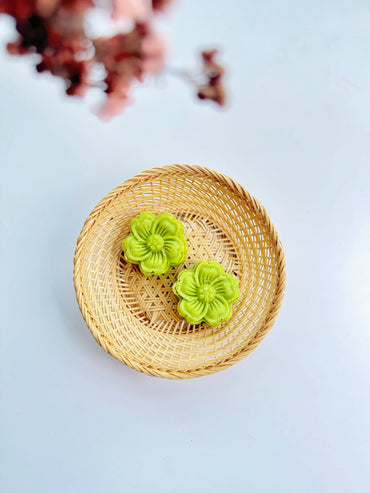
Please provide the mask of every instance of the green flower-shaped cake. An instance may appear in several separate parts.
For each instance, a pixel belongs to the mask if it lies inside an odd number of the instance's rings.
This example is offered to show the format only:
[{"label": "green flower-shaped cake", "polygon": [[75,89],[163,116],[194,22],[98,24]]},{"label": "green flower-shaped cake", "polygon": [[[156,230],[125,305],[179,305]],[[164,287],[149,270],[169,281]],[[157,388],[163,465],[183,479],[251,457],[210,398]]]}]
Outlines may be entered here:
[{"label": "green flower-shaped cake", "polygon": [[130,234],[123,240],[122,247],[127,261],[138,264],[142,273],[146,275],[160,275],[166,273],[171,267],[184,262],[188,248],[188,245],[184,237],[184,231],[182,223],[169,213],[164,213],[157,216],[148,212],[143,212],[139,216],[132,219],[130,225]]},{"label": "green flower-shaped cake", "polygon": [[224,272],[223,267],[218,262],[202,260],[196,264],[194,268],[182,271],[173,286],[174,293],[179,297],[178,310],[180,314],[191,324],[199,324],[203,321],[212,326],[217,326],[231,317],[232,309],[232,304],[236,302],[240,295],[238,279],[234,276]]}]

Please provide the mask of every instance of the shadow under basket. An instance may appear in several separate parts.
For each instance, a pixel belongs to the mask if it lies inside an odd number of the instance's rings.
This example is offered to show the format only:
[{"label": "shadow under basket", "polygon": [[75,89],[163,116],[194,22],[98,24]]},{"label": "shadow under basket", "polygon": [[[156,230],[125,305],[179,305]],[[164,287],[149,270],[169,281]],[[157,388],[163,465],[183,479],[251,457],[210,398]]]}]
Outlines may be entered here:
[{"label": "shadow under basket", "polygon": [[[148,170],[135,176],[113,190],[96,206],[87,219],[78,239],[74,260],[74,281],[78,303],[88,327],[99,344],[114,357],[135,369],[148,374],[168,378],[190,378],[208,375],[227,368],[242,359],[255,349],[273,325],[283,300],[285,285],[285,256],[276,231],[263,206],[240,185],[226,176],[204,167],[184,165],[171,165]],[[177,312],[177,298],[171,290],[179,272],[186,268],[191,268],[202,259],[220,261],[225,271],[238,276],[241,295],[234,305],[231,318],[218,327],[188,324]],[[126,261],[122,252],[122,241],[129,233],[130,220],[145,211],[156,213],[169,212],[182,221],[189,248],[186,261],[163,275],[146,277],[137,266]]]}]

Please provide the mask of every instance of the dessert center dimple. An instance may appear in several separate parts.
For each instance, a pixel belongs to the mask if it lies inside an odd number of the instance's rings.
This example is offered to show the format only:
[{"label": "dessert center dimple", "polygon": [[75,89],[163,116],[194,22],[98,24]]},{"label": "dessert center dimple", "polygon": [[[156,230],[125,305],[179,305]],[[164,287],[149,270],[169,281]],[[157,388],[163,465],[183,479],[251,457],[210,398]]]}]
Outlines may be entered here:
[{"label": "dessert center dimple", "polygon": [[146,243],[148,248],[153,252],[155,253],[160,252],[163,248],[164,244],[164,240],[163,239],[160,235],[154,234],[149,236]]},{"label": "dessert center dimple", "polygon": [[206,302],[210,302],[214,299],[215,295],[215,290],[213,286],[209,284],[203,284],[205,285],[201,285],[198,289],[198,296],[201,301]]}]

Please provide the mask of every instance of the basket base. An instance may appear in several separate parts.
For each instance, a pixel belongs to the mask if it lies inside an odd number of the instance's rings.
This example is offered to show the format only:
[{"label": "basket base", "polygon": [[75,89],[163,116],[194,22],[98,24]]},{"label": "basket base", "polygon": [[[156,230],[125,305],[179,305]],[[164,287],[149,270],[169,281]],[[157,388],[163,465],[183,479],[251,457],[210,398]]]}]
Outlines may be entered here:
[{"label": "basket base", "polygon": [[231,241],[222,229],[208,219],[192,213],[178,213],[171,213],[184,224],[185,236],[189,244],[189,248],[186,262],[170,269],[167,274],[160,276],[146,276],[140,272],[139,267],[126,261],[122,252],[118,266],[117,278],[123,302],[141,322],[160,332],[176,334],[184,334],[207,330],[214,333],[217,328],[189,324],[177,312],[178,299],[172,291],[172,287],[180,271],[193,268],[198,261],[212,259],[221,263],[225,271],[238,276],[240,265],[236,250]]}]

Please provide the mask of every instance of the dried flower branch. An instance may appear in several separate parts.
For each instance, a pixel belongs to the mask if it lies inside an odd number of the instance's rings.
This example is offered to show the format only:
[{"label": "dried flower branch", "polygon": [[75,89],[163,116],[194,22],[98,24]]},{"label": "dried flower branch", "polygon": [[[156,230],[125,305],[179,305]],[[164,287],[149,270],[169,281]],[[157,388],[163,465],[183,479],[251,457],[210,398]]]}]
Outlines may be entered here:
[{"label": "dried flower branch", "polygon": [[[104,119],[108,119],[120,113],[131,101],[130,93],[134,83],[143,81],[147,75],[157,74],[163,70],[165,65],[165,44],[162,38],[154,32],[153,24],[155,16],[166,11],[173,0],[110,0],[110,11],[112,20],[128,19],[132,21],[133,27],[127,32],[123,32],[110,37],[100,37],[93,39],[87,35],[84,24],[87,13],[96,7],[92,0],[0,0],[0,12],[15,17],[18,40],[7,45],[8,52],[13,55],[36,53],[41,57],[36,66],[38,72],[48,72],[65,80],[67,95],[83,97],[90,87],[101,87],[107,96],[99,111],[100,116]],[[211,100],[222,106],[225,101],[225,93],[222,81],[224,70],[215,60],[217,50],[202,51],[203,71],[205,80],[195,84],[198,98]],[[104,74],[99,81],[93,75],[95,66],[104,66]]]},{"label": "dried flower branch", "polygon": [[207,82],[199,87],[198,94],[199,99],[208,99],[214,101],[222,106],[225,104],[225,92],[222,80],[224,73],[223,67],[215,62],[215,58],[218,52],[215,50],[204,51],[202,52],[203,64],[203,72],[207,78]]}]

